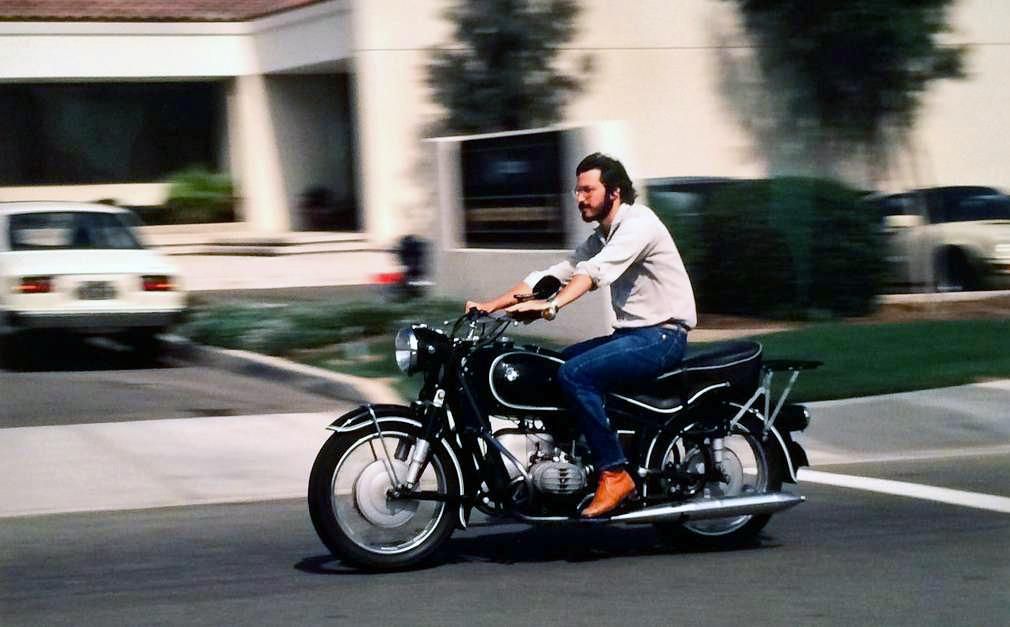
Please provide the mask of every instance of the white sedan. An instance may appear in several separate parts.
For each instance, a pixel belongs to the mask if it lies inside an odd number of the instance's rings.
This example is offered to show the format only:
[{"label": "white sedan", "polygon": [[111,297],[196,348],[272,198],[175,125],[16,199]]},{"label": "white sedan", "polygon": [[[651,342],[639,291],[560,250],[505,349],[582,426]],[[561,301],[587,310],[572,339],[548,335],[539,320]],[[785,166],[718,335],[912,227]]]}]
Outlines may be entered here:
[{"label": "white sedan", "polygon": [[158,334],[177,321],[185,307],[185,295],[180,284],[178,272],[161,254],[143,247],[133,229],[139,222],[131,211],[106,205],[64,202],[18,202],[0,204],[0,351],[27,350],[12,342],[36,330],[67,330],[77,333],[121,336],[144,354],[156,351]]}]

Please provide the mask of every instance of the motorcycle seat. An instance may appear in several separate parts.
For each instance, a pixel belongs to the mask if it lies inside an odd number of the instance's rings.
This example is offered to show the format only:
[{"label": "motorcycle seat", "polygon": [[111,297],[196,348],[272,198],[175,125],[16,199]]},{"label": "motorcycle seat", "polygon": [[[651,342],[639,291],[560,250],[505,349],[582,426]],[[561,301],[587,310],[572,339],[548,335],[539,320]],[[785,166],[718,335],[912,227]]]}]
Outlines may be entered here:
[{"label": "motorcycle seat", "polygon": [[664,413],[671,413],[694,398],[700,392],[727,388],[731,397],[750,396],[757,384],[760,376],[762,345],[751,341],[727,341],[723,342],[689,345],[686,350],[685,357],[676,369],[661,375],[650,382],[611,394],[622,400]]}]

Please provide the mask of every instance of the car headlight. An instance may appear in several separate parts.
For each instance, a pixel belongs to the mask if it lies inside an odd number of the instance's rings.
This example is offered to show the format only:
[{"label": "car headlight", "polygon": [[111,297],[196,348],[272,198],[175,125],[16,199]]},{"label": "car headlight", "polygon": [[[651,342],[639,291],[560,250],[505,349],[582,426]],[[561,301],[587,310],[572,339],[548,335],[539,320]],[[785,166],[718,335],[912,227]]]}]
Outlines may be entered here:
[{"label": "car headlight", "polygon": [[411,374],[416,371],[418,364],[418,339],[412,327],[406,327],[399,330],[395,337],[394,344],[395,356],[397,365],[405,374]]},{"label": "car headlight", "polygon": [[995,245],[994,250],[994,257],[1000,259],[1006,259],[1010,258],[1010,243],[1001,243]]}]

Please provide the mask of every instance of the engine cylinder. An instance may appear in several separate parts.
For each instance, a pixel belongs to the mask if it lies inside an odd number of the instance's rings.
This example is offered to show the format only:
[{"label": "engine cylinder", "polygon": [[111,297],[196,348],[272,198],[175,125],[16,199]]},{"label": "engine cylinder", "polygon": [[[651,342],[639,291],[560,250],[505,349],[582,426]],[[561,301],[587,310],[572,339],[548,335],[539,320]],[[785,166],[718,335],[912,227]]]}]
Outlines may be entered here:
[{"label": "engine cylinder", "polygon": [[536,488],[540,491],[546,493],[564,495],[574,494],[583,491],[587,486],[586,472],[579,466],[570,462],[552,460],[536,463],[531,469],[530,474]]}]

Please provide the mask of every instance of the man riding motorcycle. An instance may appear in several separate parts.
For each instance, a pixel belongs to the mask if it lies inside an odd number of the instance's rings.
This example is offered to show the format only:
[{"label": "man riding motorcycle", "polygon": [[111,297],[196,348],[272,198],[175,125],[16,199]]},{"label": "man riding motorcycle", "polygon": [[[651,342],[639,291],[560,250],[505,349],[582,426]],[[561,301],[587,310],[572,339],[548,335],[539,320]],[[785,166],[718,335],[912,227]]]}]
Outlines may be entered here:
[{"label": "man riding motorcycle", "polygon": [[[692,287],[682,260],[669,231],[650,208],[635,202],[637,194],[622,162],[599,152],[585,157],[576,168],[577,183],[574,192],[583,221],[599,223],[597,228],[567,259],[543,271],[533,273],[501,296],[485,302],[466,301],[467,312],[473,308],[489,313],[504,309],[511,317],[528,322],[539,318],[554,319],[558,311],[589,291],[609,285],[616,319],[613,334],[580,342],[566,349],[558,377],[567,406],[577,418],[601,476],[592,502],[582,511],[582,517],[593,518],[610,512],[635,491],[635,483],[625,468],[627,461],[605,412],[604,395],[629,381],[648,380],[675,368],[683,358],[688,331],[698,323]],[[548,300],[528,300],[533,284],[548,274],[567,284],[552,298]]]}]

